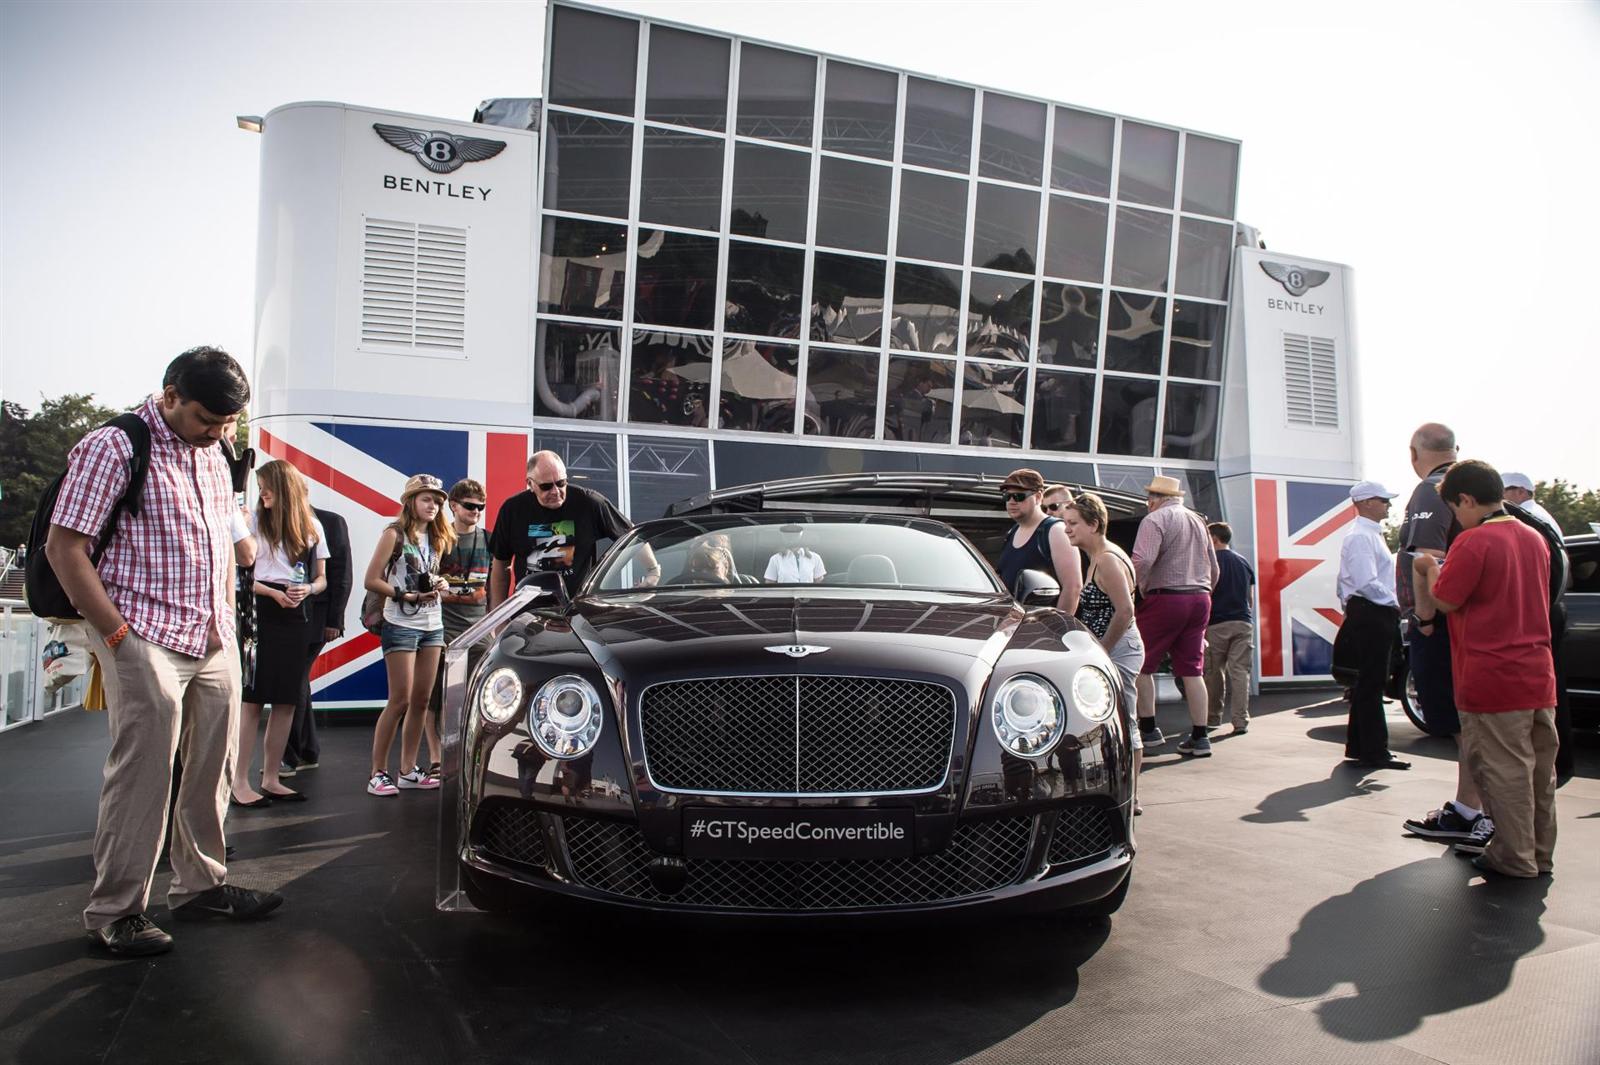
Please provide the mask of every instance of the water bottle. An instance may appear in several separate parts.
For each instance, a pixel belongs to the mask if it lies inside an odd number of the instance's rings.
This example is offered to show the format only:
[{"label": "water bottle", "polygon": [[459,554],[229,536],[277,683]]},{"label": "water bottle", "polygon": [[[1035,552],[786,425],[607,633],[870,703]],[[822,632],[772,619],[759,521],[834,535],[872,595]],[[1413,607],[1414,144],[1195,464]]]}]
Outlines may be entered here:
[{"label": "water bottle", "polygon": [[307,583],[306,579],[307,569],[304,560],[295,562],[293,569],[293,579],[292,583],[298,585],[303,585]]}]

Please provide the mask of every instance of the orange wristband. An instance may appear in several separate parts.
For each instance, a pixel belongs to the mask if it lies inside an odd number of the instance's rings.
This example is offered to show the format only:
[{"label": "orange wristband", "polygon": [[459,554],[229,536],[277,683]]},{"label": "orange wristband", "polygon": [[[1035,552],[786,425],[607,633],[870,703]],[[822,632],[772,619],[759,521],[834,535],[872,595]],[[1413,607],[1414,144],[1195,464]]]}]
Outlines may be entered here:
[{"label": "orange wristband", "polygon": [[129,623],[125,622],[110,636],[105,638],[105,643],[108,648],[114,650],[125,638],[132,628]]}]

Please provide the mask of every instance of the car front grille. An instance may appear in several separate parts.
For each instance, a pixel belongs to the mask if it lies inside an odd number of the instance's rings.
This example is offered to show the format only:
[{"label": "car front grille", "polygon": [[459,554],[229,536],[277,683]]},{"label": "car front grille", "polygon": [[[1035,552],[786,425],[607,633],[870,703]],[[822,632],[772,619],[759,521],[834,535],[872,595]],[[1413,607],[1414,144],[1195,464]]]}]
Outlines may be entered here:
[{"label": "car front grille", "polygon": [[982,895],[1021,880],[1035,821],[1029,816],[959,823],[947,848],[937,854],[899,858],[818,861],[687,859],[687,879],[682,889],[671,896],[655,890],[645,869],[658,855],[649,848],[635,825],[571,817],[564,819],[566,843],[574,878],[579,884],[607,894],[648,903],[729,910],[806,912],[930,904]]},{"label": "car front grille", "polygon": [[1058,816],[1047,853],[1047,861],[1052,865],[1079,862],[1105,854],[1117,843],[1121,835],[1114,811],[1104,807],[1083,805],[1070,807],[1062,811]]},{"label": "car front grille", "polygon": [[950,689],[935,683],[893,679],[820,676],[763,676],[662,683],[645,689],[640,702],[645,755],[652,781],[660,788],[688,792],[783,795],[862,794],[925,791],[937,788],[946,776],[954,738],[956,699]]},{"label": "car front grille", "polygon": [[548,865],[548,854],[538,813],[533,808],[517,802],[487,800],[477,814],[472,838],[485,853],[503,861],[542,868]]}]

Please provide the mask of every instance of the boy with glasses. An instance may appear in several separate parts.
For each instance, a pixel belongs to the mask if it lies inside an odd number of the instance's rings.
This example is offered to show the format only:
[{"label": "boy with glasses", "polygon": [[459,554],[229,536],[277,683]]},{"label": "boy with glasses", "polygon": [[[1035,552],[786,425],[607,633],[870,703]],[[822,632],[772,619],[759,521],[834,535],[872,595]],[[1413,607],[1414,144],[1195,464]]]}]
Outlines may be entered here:
[{"label": "boy with glasses", "polygon": [[[440,558],[439,573],[447,586],[440,597],[444,633],[447,646],[486,613],[488,581],[493,562],[489,535],[480,525],[486,506],[486,492],[482,483],[466,477],[452,485],[448,498],[456,544]],[[439,777],[441,756],[438,716],[441,706],[445,670],[441,668],[436,679],[425,724],[425,734],[432,763],[426,774],[435,779]],[[469,670],[476,662],[482,651],[475,647],[469,651]]]}]

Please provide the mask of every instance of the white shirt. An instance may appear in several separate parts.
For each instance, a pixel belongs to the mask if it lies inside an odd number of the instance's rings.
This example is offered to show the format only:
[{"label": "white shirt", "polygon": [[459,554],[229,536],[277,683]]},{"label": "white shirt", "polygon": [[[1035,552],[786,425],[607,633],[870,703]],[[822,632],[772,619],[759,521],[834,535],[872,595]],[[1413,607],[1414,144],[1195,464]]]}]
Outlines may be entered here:
[{"label": "white shirt", "polygon": [[254,514],[247,515],[242,509],[235,509],[230,518],[230,533],[233,543],[237,544],[252,535]]},{"label": "white shirt", "polygon": [[764,574],[764,580],[776,583],[816,583],[822,580],[826,572],[821,556],[805,548],[776,552],[770,559]]},{"label": "white shirt", "polygon": [[1395,586],[1395,561],[1384,540],[1378,523],[1358,515],[1341,548],[1339,572],[1337,582],[1337,595],[1343,608],[1352,596],[1358,595],[1375,604],[1398,608]]},{"label": "white shirt", "polygon": [[[250,533],[257,538],[257,556],[255,564],[254,578],[258,581],[286,585],[298,583],[309,584],[314,576],[308,571],[298,581],[294,572],[294,564],[303,560],[289,560],[283,546],[269,547],[264,536],[260,534],[257,512],[252,511],[250,515]],[[315,539],[312,554],[315,559],[328,559],[329,553],[323,528],[318,520],[313,517],[313,528]]]}]

